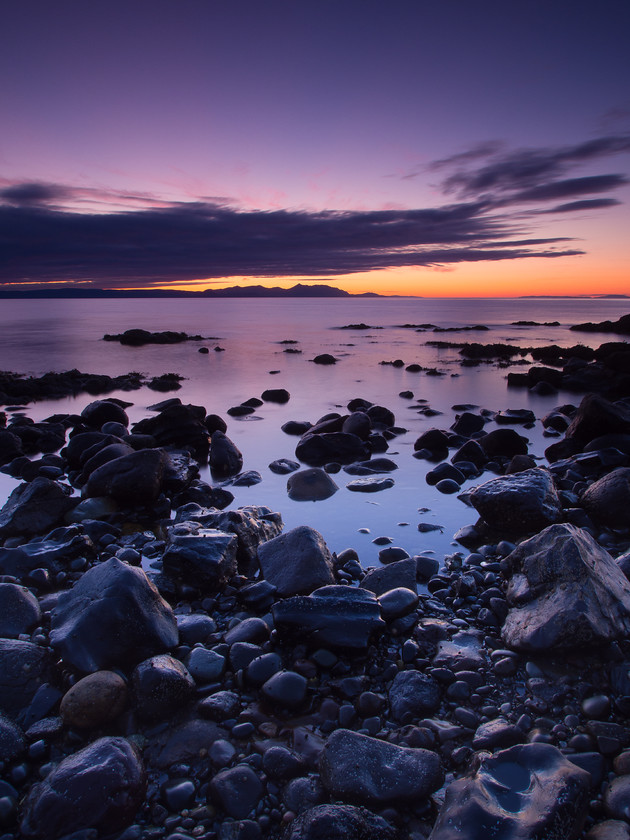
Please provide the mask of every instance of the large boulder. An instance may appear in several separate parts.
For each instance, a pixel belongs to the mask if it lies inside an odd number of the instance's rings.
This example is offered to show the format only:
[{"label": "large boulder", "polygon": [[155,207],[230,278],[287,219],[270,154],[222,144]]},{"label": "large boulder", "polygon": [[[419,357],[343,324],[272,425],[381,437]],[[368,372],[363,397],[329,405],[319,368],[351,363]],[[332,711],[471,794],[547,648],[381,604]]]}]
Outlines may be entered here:
[{"label": "large boulder", "polygon": [[144,768],[136,748],[126,739],[118,737],[107,737],[98,740],[60,762],[43,781],[34,785],[23,804],[20,828],[24,837],[51,840],[90,828],[98,829],[99,836],[108,835],[121,830],[131,823],[144,798],[146,787]]},{"label": "large boulder", "polygon": [[469,775],[452,782],[446,790],[444,802],[429,840],[486,840],[490,837],[500,840],[537,840],[541,838],[561,838],[565,840],[575,840],[580,833],[588,808],[591,775],[571,762],[554,746],[540,743],[516,746],[481,759],[478,768]]},{"label": "large boulder", "polygon": [[307,433],[299,442],[294,453],[298,459],[311,466],[322,466],[330,462],[345,464],[369,459],[371,451],[367,443],[357,436],[353,434],[342,432],[329,432],[320,434]]},{"label": "large boulder", "polygon": [[405,803],[419,804],[441,785],[444,779],[438,754],[425,749],[404,747],[346,729],[338,729],[329,736],[321,753],[319,765],[321,779],[324,786],[334,798],[361,805],[369,805],[382,807]]},{"label": "large boulder", "polygon": [[133,434],[152,436],[160,447],[171,446],[188,449],[200,460],[204,460],[208,457],[209,443],[209,433],[205,424],[206,412],[204,406],[188,405],[183,405],[177,400],[167,402],[157,416],[143,419],[133,427]]},{"label": "large boulder", "polygon": [[221,588],[237,572],[237,536],[213,529],[202,528],[195,523],[188,523],[188,528],[183,524],[174,526],[170,529],[168,545],[163,557],[163,569],[166,574],[184,581],[199,588],[214,590]]},{"label": "large boulder", "polygon": [[398,840],[400,834],[387,821],[364,808],[348,805],[322,804],[307,809],[300,814],[290,823],[283,840],[329,840],[333,837],[337,840]]},{"label": "large boulder", "polygon": [[104,496],[112,498],[121,505],[126,506],[150,505],[156,501],[162,489],[166,464],[166,455],[160,449],[147,449],[134,452],[109,460],[91,473],[84,489],[85,497],[99,497]]},{"label": "large boulder", "polygon": [[86,571],[70,591],[62,593],[52,614],[50,638],[52,646],[65,661],[79,670],[87,673],[108,668],[133,665],[153,655],[165,652],[177,645],[178,635],[176,619],[171,609],[141,569],[127,565],[115,557]]},{"label": "large boulder", "polygon": [[59,483],[40,475],[31,482],[21,484],[12,491],[6,503],[0,511],[0,538],[11,536],[42,534],[54,528],[75,505],[78,499],[71,499],[71,487]]},{"label": "large boulder", "polygon": [[332,556],[320,533],[308,526],[299,526],[262,544],[258,547],[258,558],[264,578],[276,587],[279,596],[288,596],[305,593],[309,593],[318,588],[335,582]]},{"label": "large boulder", "polygon": [[534,468],[519,473],[502,476],[492,479],[473,489],[470,495],[470,501],[487,525],[501,532],[524,534],[535,532],[558,521],[562,514],[562,507],[550,473],[541,468]]},{"label": "large boulder", "polygon": [[272,608],[275,627],[280,635],[293,639],[300,638],[312,645],[345,649],[365,650],[373,634],[384,628],[385,624],[381,617],[379,604],[374,594],[367,590],[346,586],[325,586],[306,596],[300,595],[276,602]]},{"label": "large boulder", "polygon": [[575,415],[566,431],[566,437],[575,441],[583,447],[592,440],[606,434],[630,434],[630,408],[623,404],[610,402],[603,397],[592,393],[586,395],[582,400]]},{"label": "large boulder", "polygon": [[580,503],[594,520],[614,528],[628,527],[628,513],[630,509],[630,467],[620,467],[605,475],[587,488],[580,498]]},{"label": "large boulder", "polygon": [[557,524],[547,528],[539,534],[520,544],[506,559],[510,580],[507,591],[507,599],[511,608],[502,629],[504,642],[516,650],[545,652],[554,649],[569,649],[609,642],[630,634],[630,584],[611,556],[585,531],[569,524]]}]

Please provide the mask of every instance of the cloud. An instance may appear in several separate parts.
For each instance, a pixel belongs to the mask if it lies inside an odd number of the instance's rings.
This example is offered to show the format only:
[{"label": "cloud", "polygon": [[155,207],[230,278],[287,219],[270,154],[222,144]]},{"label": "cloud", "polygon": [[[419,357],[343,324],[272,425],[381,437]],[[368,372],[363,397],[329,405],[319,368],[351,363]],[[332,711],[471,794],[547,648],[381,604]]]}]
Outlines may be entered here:
[{"label": "cloud", "polygon": [[590,199],[580,200],[559,205],[549,209],[540,212],[548,214],[555,213],[561,213],[579,211],[584,211],[601,209],[619,205],[622,203],[616,199],[608,198],[602,198],[598,199]]},{"label": "cloud", "polygon": [[54,208],[30,203],[0,205],[0,283],[89,281],[100,287],[178,282],[246,275],[257,278],[302,275],[320,277],[402,266],[431,266],[456,263],[574,255],[583,252],[558,245],[565,239],[528,238],[522,222],[490,212],[492,206],[482,201],[457,203],[438,208],[357,212],[277,210],[273,211],[246,211],[208,202],[177,203],[105,214]]},{"label": "cloud", "polygon": [[58,185],[33,182],[28,182],[11,185],[0,190],[0,199],[10,204],[21,206],[24,205],[47,204],[54,201],[62,200],[68,197],[69,191],[65,188]]}]

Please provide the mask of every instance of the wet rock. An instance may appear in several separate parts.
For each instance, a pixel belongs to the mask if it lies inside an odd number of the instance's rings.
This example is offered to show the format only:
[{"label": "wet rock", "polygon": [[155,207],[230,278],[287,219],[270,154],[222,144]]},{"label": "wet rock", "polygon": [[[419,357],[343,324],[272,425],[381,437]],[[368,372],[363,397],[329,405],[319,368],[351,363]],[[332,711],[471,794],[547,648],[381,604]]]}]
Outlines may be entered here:
[{"label": "wet rock", "polygon": [[306,696],[307,686],[307,681],[305,677],[293,671],[279,671],[271,676],[262,686],[261,693],[266,700],[279,707],[293,709],[302,705]]},{"label": "wet rock", "polygon": [[481,670],[485,664],[485,659],[482,641],[480,634],[473,632],[458,632],[449,640],[443,640],[439,641],[436,655],[433,659],[433,666],[448,668],[456,672],[464,670]]},{"label": "wet rock", "polygon": [[165,454],[160,449],[148,449],[127,454],[109,461],[91,473],[84,489],[84,495],[90,498],[103,496],[110,497],[123,506],[151,505],[157,500],[163,485],[166,462]]},{"label": "wet rock", "polygon": [[23,753],[26,749],[27,743],[22,730],[18,725],[0,712],[0,762],[9,762],[13,760]]},{"label": "wet rock", "polygon": [[590,774],[568,761],[557,748],[547,744],[536,743],[513,747],[481,760],[478,768],[468,776],[451,783],[447,789],[444,803],[430,836],[431,840],[454,840],[464,835],[471,840],[484,840],[489,836],[510,839],[544,837],[560,837],[573,840],[579,835],[587,811],[590,785]]},{"label": "wet rock", "polygon": [[168,544],[163,556],[163,569],[166,574],[200,588],[212,591],[220,589],[237,572],[237,539],[236,535],[200,527],[193,523],[188,533],[177,532],[185,526],[177,525],[170,529]]},{"label": "wet rock", "polygon": [[52,662],[49,650],[27,641],[12,639],[0,639],[0,710],[19,721],[23,718],[29,705],[42,685],[46,683],[51,673]]},{"label": "wet rock", "polygon": [[630,584],[612,558],[586,531],[566,523],[551,526],[518,546],[505,560],[510,576],[506,597],[511,608],[502,630],[503,639],[510,648],[527,651],[577,648],[611,641],[630,633]]},{"label": "wet rock", "polygon": [[470,495],[470,501],[488,525],[502,532],[522,534],[538,531],[559,520],[562,514],[562,507],[551,476],[547,471],[540,467],[511,475],[502,476],[492,479],[473,489]]},{"label": "wet rock", "polygon": [[311,468],[293,473],[287,481],[287,491],[290,498],[296,501],[318,501],[326,499],[333,495],[339,489],[337,484],[333,480],[322,468]]},{"label": "wet rock", "polygon": [[338,729],[330,735],[321,754],[319,766],[321,779],[324,786],[334,798],[363,805],[382,806],[411,802],[420,803],[442,784],[443,776],[438,755],[425,749],[403,747],[346,729]]},{"label": "wet rock", "polygon": [[510,424],[525,425],[534,424],[536,420],[535,414],[529,409],[508,409],[498,412],[494,417],[494,419],[497,424],[503,425]]},{"label": "wet rock", "polygon": [[327,353],[319,354],[312,360],[315,364],[323,365],[330,365],[335,364],[337,360],[332,355]]},{"label": "wet rock", "polygon": [[469,412],[463,412],[450,427],[454,433],[465,437],[469,437],[482,430],[486,422],[483,416]]},{"label": "wet rock", "polygon": [[367,477],[353,480],[346,485],[346,489],[356,492],[369,493],[378,492],[393,487],[395,483],[394,479],[390,477]]},{"label": "wet rock", "polygon": [[66,693],[62,699],[60,707],[60,714],[66,725],[82,729],[89,729],[103,726],[107,723],[116,719],[124,710],[127,699],[127,687],[125,681],[118,673],[111,671],[98,671],[83,678],[74,684]]},{"label": "wet rock", "polygon": [[398,833],[386,820],[364,808],[348,805],[323,804],[309,808],[301,813],[290,825],[285,836],[285,840],[329,840],[333,837],[337,840],[396,840]]},{"label": "wet rock", "polygon": [[396,561],[382,568],[378,568],[367,573],[360,582],[359,586],[372,592],[377,596],[397,587],[404,587],[414,592],[417,592],[416,577],[416,562],[414,558],[409,558]]},{"label": "wet rock", "polygon": [[313,425],[308,421],[302,421],[290,420],[281,426],[281,429],[285,434],[299,436],[303,436]]},{"label": "wet rock", "polygon": [[277,389],[266,389],[261,395],[262,401],[271,402],[282,404],[286,404],[290,398],[290,393],[285,389],[279,388]]},{"label": "wet rock", "polygon": [[209,786],[209,798],[223,809],[230,816],[236,819],[245,819],[255,808],[263,794],[263,786],[259,778],[253,770],[247,764],[240,764],[216,774],[212,779]]},{"label": "wet rock", "polygon": [[209,461],[212,474],[218,477],[225,478],[236,475],[241,471],[243,464],[243,456],[234,443],[221,431],[217,430],[212,434]]},{"label": "wet rock", "polygon": [[132,674],[132,683],[136,707],[139,715],[145,719],[154,720],[161,719],[179,710],[194,694],[195,682],[183,663],[171,656],[163,654],[148,659],[138,664]]},{"label": "wet rock", "polygon": [[0,465],[7,464],[22,454],[23,451],[21,439],[10,431],[4,429],[0,429]]},{"label": "wet rock", "polygon": [[205,684],[218,680],[225,670],[225,657],[215,651],[196,645],[186,658],[186,666],[190,674],[198,684]]},{"label": "wet rock", "polygon": [[143,765],[135,748],[125,738],[101,738],[78,752],[64,759],[49,774],[44,781],[34,785],[24,802],[20,827],[24,837],[55,840],[63,835],[90,828],[96,828],[101,836],[119,831],[131,823],[145,795],[146,785]]},{"label": "wet rock", "polygon": [[300,526],[259,545],[258,557],[264,578],[275,586],[279,595],[285,596],[311,592],[320,587],[335,583],[332,557],[321,535],[311,527]]},{"label": "wet rock", "polygon": [[177,645],[178,637],[176,620],[172,611],[142,570],[113,558],[87,570],[70,591],[62,593],[52,614],[50,640],[57,653],[68,663],[86,673],[122,665],[133,665],[155,654],[164,652]]},{"label": "wet rock", "polygon": [[614,819],[623,820],[627,822],[630,820],[630,775],[622,775],[612,780],[606,789],[604,795],[604,805],[606,814]]},{"label": "wet rock", "polygon": [[592,440],[605,434],[630,434],[630,409],[622,403],[614,403],[596,394],[587,394],[582,400],[575,415],[566,431],[566,437],[578,443],[583,447]]},{"label": "wet rock", "polygon": [[580,503],[591,517],[596,521],[614,528],[624,527],[627,525],[628,513],[630,506],[630,467],[620,467],[605,475],[589,486],[580,497]]},{"label": "wet rock", "polygon": [[366,441],[372,430],[372,421],[366,412],[362,411],[355,411],[348,416],[344,421],[342,427],[342,432],[353,434]]},{"label": "wet rock", "polygon": [[100,429],[105,424],[111,422],[120,423],[125,428],[128,426],[129,420],[124,408],[119,403],[112,400],[98,400],[88,404],[81,412],[81,417],[86,424],[96,429]]},{"label": "wet rock", "polygon": [[414,444],[414,451],[418,452],[426,450],[432,455],[434,460],[445,459],[448,455],[449,438],[445,432],[441,430],[433,428],[428,430],[418,437]]},{"label": "wet rock", "polygon": [[504,718],[499,717],[488,721],[480,725],[476,730],[473,739],[473,749],[478,750],[488,750],[493,752],[499,749],[510,747],[525,741],[525,733],[515,725],[511,724]]},{"label": "wet rock", "polygon": [[438,684],[431,676],[415,670],[397,672],[388,693],[389,703],[392,716],[395,720],[401,723],[408,723],[414,718],[422,718],[435,712],[439,707],[441,699],[441,692]]},{"label": "wet rock", "polygon": [[268,466],[270,470],[275,473],[283,475],[291,473],[299,469],[299,463],[285,458],[272,461]]},{"label": "wet rock", "polygon": [[416,592],[410,589],[403,587],[398,587],[382,594],[378,597],[382,615],[385,621],[390,621],[413,612],[418,603],[418,596]]},{"label": "wet rock", "polygon": [[308,771],[308,765],[305,759],[297,753],[283,746],[271,746],[265,752],[263,756],[263,770],[268,776],[276,781],[283,782],[295,777],[305,775]]},{"label": "wet rock", "polygon": [[279,634],[292,638],[298,636],[310,644],[326,647],[358,649],[365,649],[373,633],[378,631],[384,627],[377,600],[371,592],[346,586],[326,586],[314,591],[310,596],[298,596],[276,602],[272,608],[274,624]]},{"label": "wet rock", "polygon": [[21,484],[12,491],[7,501],[0,511],[0,539],[11,536],[43,534],[54,528],[75,505],[78,500],[70,498],[72,488],[41,476],[30,482]]},{"label": "wet rock", "polygon": [[[213,722],[195,718],[181,724],[164,728],[150,741],[144,753],[145,759],[150,765],[160,769],[164,769],[176,764],[197,762],[201,760],[207,761],[207,757],[215,743],[224,739],[226,735],[226,731]],[[235,754],[232,746],[230,758]]]},{"label": "wet rock", "polygon": [[425,480],[431,486],[437,485],[441,480],[450,479],[460,485],[465,481],[465,477],[461,470],[449,463],[442,463],[426,473]]},{"label": "wet rock", "polygon": [[319,434],[308,433],[299,442],[294,453],[298,459],[311,466],[322,466],[333,461],[342,464],[347,464],[368,459],[371,453],[368,444],[355,435],[342,432],[326,432]]},{"label": "wet rock", "polygon": [[34,627],[41,620],[41,611],[36,597],[25,587],[10,583],[0,583],[0,638],[15,638],[22,633],[26,633]]},{"label": "wet rock", "polygon": [[209,446],[209,438],[208,429],[205,424],[206,416],[205,410],[202,406],[184,405],[177,399],[176,401],[169,400],[156,417],[145,418],[134,425],[133,430],[134,434],[151,435],[160,447],[172,446],[189,450],[202,461],[207,458]]},{"label": "wet rock", "polygon": [[479,443],[487,456],[492,458],[498,456],[506,457],[510,458],[518,454],[527,454],[528,450],[528,446],[527,439],[518,434],[514,429],[508,428],[501,428],[490,432],[480,438]]},{"label": "wet rock", "polygon": [[586,840],[630,840],[630,826],[626,822],[612,819],[597,824],[590,829],[585,836]]}]

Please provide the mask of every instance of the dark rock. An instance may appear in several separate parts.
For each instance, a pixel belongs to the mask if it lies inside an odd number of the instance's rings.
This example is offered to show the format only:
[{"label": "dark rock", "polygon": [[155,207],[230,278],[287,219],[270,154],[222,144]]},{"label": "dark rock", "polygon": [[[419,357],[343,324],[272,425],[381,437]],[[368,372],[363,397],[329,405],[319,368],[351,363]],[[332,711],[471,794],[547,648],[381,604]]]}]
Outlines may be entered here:
[{"label": "dark rock", "polygon": [[28,633],[41,619],[41,611],[36,597],[25,587],[10,583],[0,583],[0,638],[15,638],[23,633]]},{"label": "dark rock", "polygon": [[366,443],[355,435],[342,432],[314,433],[309,432],[298,442],[295,453],[297,458],[311,466],[322,466],[333,461],[343,464],[366,460],[370,457],[370,449]]},{"label": "dark rock", "polygon": [[288,827],[284,840],[329,840],[333,837],[337,840],[396,840],[398,833],[386,820],[363,808],[349,805],[321,804],[304,810]]},{"label": "dark rock", "polygon": [[630,507],[630,467],[620,467],[605,475],[587,488],[580,498],[580,503],[595,522],[600,522],[613,528],[627,527],[628,511]]},{"label": "dark rock", "polygon": [[620,317],[617,321],[612,321],[608,320],[601,322],[588,322],[571,326],[570,329],[574,331],[601,332],[610,332],[625,335],[630,334],[630,315],[625,315]]},{"label": "dark rock", "polygon": [[438,755],[425,749],[403,747],[346,729],[338,729],[329,736],[320,757],[320,776],[325,787],[334,798],[365,805],[382,806],[412,802],[417,804],[428,798],[429,794],[441,785],[443,776]]},{"label": "dark rock", "polygon": [[410,558],[409,554],[404,548],[395,546],[388,546],[379,551],[379,559],[381,563],[387,564]]},{"label": "dark rock", "polygon": [[138,347],[147,344],[164,344],[168,345],[175,344],[187,341],[200,341],[204,339],[199,335],[189,335],[185,332],[167,331],[150,332],[140,328],[133,328],[125,331],[121,334],[108,334],[104,335],[103,340],[108,341],[117,341],[123,345]]},{"label": "dark rock", "polygon": [[84,489],[85,496],[90,497],[108,496],[123,506],[151,505],[157,500],[162,488],[166,463],[165,453],[158,449],[149,449],[135,452],[109,461],[92,472]]},{"label": "dark rock", "polygon": [[393,487],[395,483],[394,479],[390,477],[366,477],[353,480],[346,485],[346,489],[356,492],[369,493],[378,492]]},{"label": "dark rock", "polygon": [[515,649],[528,651],[577,648],[607,642],[627,635],[630,630],[630,585],[613,559],[587,532],[568,524],[551,526],[518,546],[505,560],[511,575],[506,595],[511,608],[501,633],[507,645]]},{"label": "dark rock", "polygon": [[141,569],[129,566],[113,558],[87,570],[70,591],[62,593],[52,614],[50,640],[57,653],[67,662],[83,672],[91,672],[112,666],[133,665],[155,654],[164,652],[176,645],[178,640],[176,619],[171,609]]},{"label": "dark rock", "polygon": [[30,642],[14,639],[0,639],[0,710],[19,721],[24,719],[29,705],[41,687],[47,682],[52,670],[51,651]]},{"label": "dark rock", "polygon": [[107,400],[98,400],[87,405],[82,411],[80,416],[87,425],[99,430],[106,423],[112,422],[119,423],[125,428],[128,426],[129,419],[123,407],[115,401]]},{"label": "dark rock", "polygon": [[469,462],[473,464],[479,469],[484,466],[488,459],[486,454],[477,440],[470,440],[463,444],[456,452],[451,459],[453,464],[464,462]]},{"label": "dark rock", "polygon": [[469,437],[482,430],[485,424],[485,418],[480,415],[474,414],[470,412],[465,412],[458,416],[456,420],[451,426],[451,430],[457,434],[465,437]]},{"label": "dark rock", "polygon": [[293,709],[302,705],[306,696],[307,686],[307,681],[305,677],[293,671],[279,671],[271,676],[262,686],[261,693],[266,700],[279,707]]},{"label": "dark rock", "polygon": [[418,437],[414,444],[414,451],[428,450],[432,453],[440,454],[446,457],[448,453],[449,439],[446,433],[438,429],[433,428],[428,430]]},{"label": "dark rock", "polygon": [[10,431],[4,429],[0,429],[0,465],[7,464],[22,454],[23,451],[21,439]]},{"label": "dark rock", "polygon": [[261,397],[264,401],[284,404],[288,402],[290,398],[290,393],[285,389],[280,388],[276,389],[267,389],[262,393]]},{"label": "dark rock", "polygon": [[312,360],[315,364],[325,365],[330,365],[335,364],[337,360],[332,355],[327,353],[319,354]]},{"label": "dark rock", "polygon": [[259,778],[253,770],[247,764],[241,764],[218,773],[212,778],[208,790],[208,796],[230,816],[236,819],[244,819],[255,809],[263,794],[263,786]]},{"label": "dark rock", "polygon": [[495,422],[500,425],[514,424],[521,425],[535,424],[536,418],[533,412],[529,409],[507,409],[496,414],[494,418]]},{"label": "dark rock", "polygon": [[384,627],[377,600],[373,594],[367,591],[346,586],[326,586],[307,596],[298,596],[274,603],[272,610],[274,624],[279,634],[294,638],[298,635],[302,639],[310,644],[326,647],[357,649],[365,649],[373,633],[378,631]]},{"label": "dark rock", "polygon": [[205,410],[202,406],[188,405],[183,405],[179,402],[168,401],[166,405],[156,417],[145,418],[133,426],[133,433],[151,435],[159,447],[173,446],[177,448],[186,448],[193,452],[195,456],[202,460],[207,458],[209,446],[208,436],[209,432],[205,424]]},{"label": "dark rock", "polygon": [[596,394],[587,394],[582,400],[575,415],[566,431],[566,437],[572,439],[583,447],[592,440],[605,434],[630,434],[630,409],[624,404],[611,402]]},{"label": "dark rock", "polygon": [[482,757],[478,768],[469,775],[452,782],[446,790],[445,800],[431,834],[431,840],[454,840],[465,835],[468,840],[485,840],[490,836],[510,840],[520,838],[561,837],[565,840],[575,840],[580,832],[587,812],[590,784],[590,774],[568,761],[557,748],[547,744],[536,743],[513,747],[488,757]]},{"label": "dark rock", "polygon": [[441,463],[431,470],[427,472],[425,479],[427,483],[432,486],[437,484],[444,479],[450,479],[460,485],[465,481],[465,476],[458,468],[451,464],[447,463]]},{"label": "dark rock", "polygon": [[630,775],[621,775],[611,781],[604,793],[604,803],[606,814],[614,819],[623,820],[627,822],[630,815]]},{"label": "dark rock", "polygon": [[408,723],[414,718],[422,718],[435,712],[439,708],[441,697],[439,686],[432,676],[413,670],[399,672],[395,677],[389,690],[389,702],[392,716],[397,722]]},{"label": "dark rock", "polygon": [[513,532],[519,534],[532,533],[558,521],[561,517],[562,507],[551,476],[547,471],[540,467],[522,472],[493,479],[473,489],[470,495],[470,501],[488,525],[502,532]]},{"label": "dark rock", "polygon": [[26,749],[27,743],[22,730],[17,724],[1,713],[0,714],[0,762],[10,762],[22,754]]},{"label": "dark rock", "polygon": [[279,595],[284,596],[311,592],[320,587],[334,583],[334,569],[331,555],[321,535],[309,526],[300,526],[259,545],[258,556],[263,576],[276,587]]},{"label": "dark rock", "polygon": [[71,488],[41,476],[28,483],[21,484],[12,491],[6,503],[0,511],[0,538],[11,536],[42,534],[54,528],[75,505],[78,500],[70,498]]},{"label": "dark rock", "polygon": [[416,561],[413,557],[396,561],[382,568],[378,568],[367,573],[360,582],[359,586],[370,591],[379,596],[388,591],[401,586],[413,591],[417,591],[416,580]]},{"label": "dark rock", "polygon": [[111,671],[98,671],[77,681],[66,693],[62,699],[60,707],[60,715],[66,725],[80,729],[90,729],[103,726],[117,718],[124,710],[127,700],[127,686],[125,681],[118,673]]},{"label": "dark rock", "polygon": [[270,470],[275,473],[283,475],[291,473],[299,469],[299,463],[285,458],[272,461],[268,466]]},{"label": "dark rock", "polygon": [[398,465],[389,458],[378,457],[367,461],[355,463],[344,467],[344,471],[351,475],[367,475],[386,472],[391,472],[398,469]]},{"label": "dark rock", "polygon": [[414,610],[418,603],[418,597],[414,585],[414,590],[403,587],[397,587],[382,594],[378,597],[382,615],[385,621],[390,621],[408,614]]},{"label": "dark rock", "polygon": [[179,710],[194,693],[195,683],[189,672],[180,661],[171,656],[163,654],[146,660],[138,664],[132,673],[132,682],[137,711],[140,716],[152,720],[160,719]]},{"label": "dark rock", "polygon": [[341,430],[345,433],[353,434],[364,440],[368,438],[372,430],[372,421],[366,412],[362,411],[355,411],[348,416],[344,421]]},{"label": "dark rock", "polygon": [[235,535],[212,529],[204,529],[192,523],[188,533],[182,531],[184,526],[175,526],[170,529],[168,544],[163,556],[163,569],[166,574],[206,590],[214,591],[220,589],[237,572],[237,561],[236,557],[237,539]]},{"label": "dark rock", "polygon": [[300,421],[290,420],[281,426],[281,430],[286,434],[300,436],[304,435],[313,425],[308,421]]},{"label": "dark rock", "polygon": [[449,640],[443,640],[438,643],[437,653],[433,660],[433,665],[437,667],[444,667],[456,672],[467,670],[482,670],[485,664],[485,658],[481,639],[478,633],[472,632],[458,632]]},{"label": "dark rock", "polygon": [[55,840],[63,835],[89,828],[96,828],[101,836],[121,830],[131,823],[144,798],[146,787],[144,769],[136,749],[125,738],[101,738],[74,754],[64,759],[48,775],[45,780],[33,786],[23,805],[20,827],[24,837]]},{"label": "dark rock", "polygon": [[500,428],[492,431],[482,436],[479,440],[480,445],[488,457],[493,458],[498,456],[511,458],[515,455],[528,453],[528,444],[527,439],[518,434],[514,429],[508,428]]},{"label": "dark rock", "polygon": [[473,739],[473,749],[478,750],[488,750],[492,752],[522,743],[526,740],[525,733],[514,724],[509,724],[505,718],[498,717],[488,721],[480,725],[476,730]]},{"label": "dark rock", "polygon": [[222,432],[218,430],[212,434],[209,461],[212,474],[219,477],[226,478],[237,474],[241,471],[243,464],[243,457],[241,453],[232,441]]},{"label": "dark rock", "polygon": [[159,734],[155,736],[147,746],[144,755],[149,764],[160,769],[165,769],[175,764],[197,762],[202,761],[207,763],[207,755],[215,742],[225,738],[226,731],[213,722],[195,718],[178,725],[161,728]]},{"label": "dark rock", "polygon": [[333,495],[339,489],[337,484],[333,480],[325,471],[316,467],[295,472],[289,477],[287,484],[287,491],[290,498],[296,501],[318,501],[326,499]]},{"label": "dark rock", "polygon": [[235,717],[240,709],[240,701],[238,695],[231,691],[223,690],[214,693],[204,698],[200,702],[197,708],[199,713],[204,717],[213,720],[220,721]]},{"label": "dark rock", "polygon": [[367,415],[375,429],[388,429],[395,426],[395,415],[391,410],[379,405],[370,405],[367,409]]}]

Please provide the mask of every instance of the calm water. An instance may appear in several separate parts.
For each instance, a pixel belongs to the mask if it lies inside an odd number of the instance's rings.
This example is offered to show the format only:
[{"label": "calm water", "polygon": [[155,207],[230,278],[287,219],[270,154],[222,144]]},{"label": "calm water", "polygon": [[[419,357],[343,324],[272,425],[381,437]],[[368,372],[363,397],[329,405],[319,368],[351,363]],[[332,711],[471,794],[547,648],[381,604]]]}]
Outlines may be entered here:
[{"label": "calm water", "polygon": [[[453,551],[452,534],[462,525],[474,522],[477,515],[454,496],[444,496],[424,481],[431,464],[412,458],[414,440],[429,427],[449,428],[454,419],[453,404],[470,403],[489,409],[531,408],[539,419],[556,405],[580,400],[571,393],[542,398],[506,386],[507,370],[491,365],[461,369],[457,350],[427,347],[427,340],[504,342],[527,346],[588,344],[594,346],[611,339],[611,335],[569,332],[570,324],[615,318],[630,311],[630,301],[558,299],[534,300],[430,300],[401,298],[344,300],[212,300],[2,301],[0,305],[0,368],[31,375],[77,368],[85,372],[115,375],[135,370],[154,375],[173,371],[187,377],[177,394],[183,401],[204,405],[209,413],[218,413],[228,421],[228,434],[244,454],[244,470],[259,470],[264,480],[253,488],[234,488],[235,506],[261,503],[281,512],[287,528],[309,523],[323,534],[332,551],[355,547],[364,566],[377,564],[378,549],[371,540],[384,535],[413,554],[432,550],[439,556]],[[330,411],[341,411],[354,396],[389,407],[407,433],[392,440],[388,454],[398,465],[394,488],[368,495],[348,491],[344,486],[353,478],[342,471],[334,477],[341,489],[330,499],[315,503],[292,502],[286,495],[286,479],[268,470],[270,460],[294,457],[296,438],[285,435],[279,427],[289,419],[314,421]],[[134,326],[152,330],[179,330],[208,337],[209,356],[198,353],[198,343],[130,348],[101,340],[104,334],[121,332]],[[267,403],[244,421],[228,418],[227,409],[271,387],[286,387],[292,397],[284,407]],[[34,404],[26,412],[37,421],[59,411],[78,412],[93,398],[87,397]],[[133,421],[147,415],[147,406],[167,396],[146,390],[113,395],[135,402],[128,412]],[[422,322],[450,328],[485,323],[490,331],[434,334],[401,327]],[[378,363],[397,359],[439,369],[445,375],[433,377]],[[531,441],[530,452],[541,457],[548,443],[540,424],[525,433]],[[308,361],[321,352],[330,352],[340,360],[335,366],[320,366]],[[511,327],[516,320],[559,321],[559,327]],[[444,414],[428,419],[418,413],[418,398]],[[0,474],[0,502],[17,483]],[[418,533],[419,521],[443,525],[443,532]],[[368,330],[340,330],[342,326],[363,322],[375,328]],[[404,389],[413,391],[413,401],[398,396]],[[302,350],[301,354],[285,354],[287,346]],[[219,354],[211,349],[218,344],[226,351]]]}]

